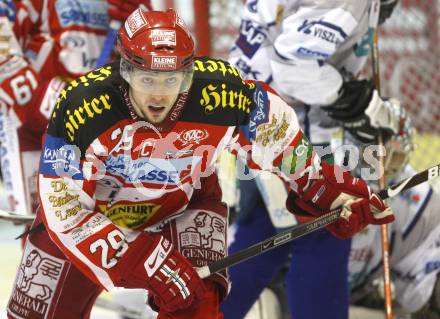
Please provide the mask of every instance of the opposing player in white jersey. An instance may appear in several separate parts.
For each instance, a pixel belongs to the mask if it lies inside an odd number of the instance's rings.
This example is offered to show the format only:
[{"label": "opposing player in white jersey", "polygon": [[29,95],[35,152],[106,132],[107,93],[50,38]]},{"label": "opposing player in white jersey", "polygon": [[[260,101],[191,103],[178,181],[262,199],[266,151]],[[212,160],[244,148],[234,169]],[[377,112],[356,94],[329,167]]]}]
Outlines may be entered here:
[{"label": "opposing player in white jersey", "polygon": [[[370,80],[355,80],[367,60],[374,29],[390,15],[397,1],[363,0],[359,1],[339,0],[329,2],[325,0],[248,0],[245,5],[238,38],[231,52],[230,60],[247,78],[265,81],[275,88],[278,92],[297,112],[303,129],[315,147],[321,147],[323,160],[331,153],[329,145],[332,134],[341,126],[363,142],[373,142],[380,132],[386,138],[398,132],[399,108],[379,97]],[[222,308],[227,318],[242,318],[264,288],[272,279],[291,253],[292,261],[290,269],[286,276],[288,297],[293,317],[297,319],[322,318],[344,319],[348,317],[348,298],[347,269],[350,246],[350,240],[341,240],[322,230],[301,238],[290,245],[286,245],[231,269],[232,288],[230,297],[225,301]],[[240,181],[241,188],[236,238],[229,252],[235,252],[273,235],[279,230],[296,223],[283,207],[287,194],[280,180],[273,176],[259,174],[254,181]]]},{"label": "opposing player in white jersey", "polygon": [[[396,213],[396,220],[390,227],[390,258],[391,272],[397,311],[402,315],[412,315],[412,318],[431,318],[429,311],[439,312],[437,296],[433,293],[440,268],[440,216],[438,209],[440,202],[440,194],[426,183],[408,190],[389,200],[389,204]],[[349,283],[353,302],[372,307],[383,307],[383,300],[380,296],[381,288],[377,283],[382,277],[382,270],[381,239],[380,228],[367,226],[364,230],[353,237],[352,242],[349,265]],[[392,182],[402,180],[415,174],[414,168],[407,164],[413,146],[410,130],[403,134],[392,138],[387,145],[387,154],[385,164],[386,173]]]}]

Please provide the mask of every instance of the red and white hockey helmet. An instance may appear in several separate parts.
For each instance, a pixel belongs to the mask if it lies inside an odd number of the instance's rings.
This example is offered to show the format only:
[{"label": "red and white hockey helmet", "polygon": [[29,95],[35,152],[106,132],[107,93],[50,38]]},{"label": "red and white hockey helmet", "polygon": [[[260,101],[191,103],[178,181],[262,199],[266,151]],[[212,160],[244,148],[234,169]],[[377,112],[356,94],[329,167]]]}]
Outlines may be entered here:
[{"label": "red and white hockey helmet", "polygon": [[136,85],[133,80],[133,73],[141,71],[150,72],[185,72],[185,80],[181,91],[188,89],[190,85],[193,71],[194,49],[194,42],[186,26],[183,21],[172,8],[165,11],[144,11],[139,7],[127,19],[118,32],[118,48],[121,55],[121,75],[131,86]]}]

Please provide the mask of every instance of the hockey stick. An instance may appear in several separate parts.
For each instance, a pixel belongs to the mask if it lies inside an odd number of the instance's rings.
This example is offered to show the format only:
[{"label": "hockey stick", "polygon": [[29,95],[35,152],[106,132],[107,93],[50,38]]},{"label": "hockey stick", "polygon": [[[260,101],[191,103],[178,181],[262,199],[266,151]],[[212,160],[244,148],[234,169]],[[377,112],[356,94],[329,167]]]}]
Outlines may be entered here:
[{"label": "hockey stick", "polygon": [[108,32],[102,48],[101,51],[100,55],[98,58],[96,65],[97,68],[102,66],[107,63],[108,60],[110,56],[116,39],[117,33],[121,25],[120,21],[115,20],[111,20],[109,26]]},{"label": "hockey stick", "polygon": [[[387,224],[380,225],[381,235],[382,259],[383,271],[385,306],[386,319],[392,319],[392,302],[391,279],[390,270],[389,251],[388,228]],[[372,59],[373,77],[375,85],[380,97],[381,95],[380,72],[379,62],[378,37],[378,26],[375,27],[372,48],[372,53],[371,55]],[[380,155],[379,160],[380,167],[383,173],[379,180],[379,186],[382,190],[386,187],[386,183],[384,171],[384,157]],[[379,134],[378,139],[378,145],[383,147],[383,138],[382,134]],[[376,5],[381,5],[376,3]]]},{"label": "hockey stick", "polygon": [[[224,270],[229,267],[266,252],[272,249],[324,227],[337,220],[340,216],[342,209],[339,207],[311,221],[298,225],[256,244],[236,253],[219,260],[209,265],[197,268],[197,272],[201,278],[205,278],[214,273]],[[416,174],[387,189],[383,189],[377,193],[380,198],[385,199],[393,197],[406,190],[438,177],[440,170],[440,164],[439,164]]]},{"label": "hockey stick", "polygon": [[[121,22],[117,20],[111,20],[109,24],[109,27],[106,38],[102,47],[100,55],[97,60],[95,67],[97,68],[102,66],[107,63],[116,40],[117,35],[118,31],[121,26]],[[149,10],[149,8],[145,5],[140,3],[139,7],[143,10]]]},{"label": "hockey stick", "polygon": [[4,220],[7,221],[12,222],[17,225],[27,224],[31,224],[36,216],[28,215],[23,215],[5,211],[1,210],[0,211],[0,220]]}]

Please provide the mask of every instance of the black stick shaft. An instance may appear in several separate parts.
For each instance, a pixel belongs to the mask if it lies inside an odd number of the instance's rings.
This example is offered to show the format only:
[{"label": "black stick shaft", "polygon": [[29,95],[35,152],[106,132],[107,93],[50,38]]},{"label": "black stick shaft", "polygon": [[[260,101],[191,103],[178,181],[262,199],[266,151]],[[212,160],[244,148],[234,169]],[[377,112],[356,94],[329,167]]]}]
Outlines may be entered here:
[{"label": "black stick shaft", "polygon": [[379,191],[378,194],[380,198],[385,199],[395,196],[401,192],[409,189],[423,183],[434,179],[439,176],[440,168],[440,164],[439,164],[416,174],[386,189]]},{"label": "black stick shaft", "polygon": [[[287,230],[267,239],[217,261],[209,265],[197,269],[201,278],[206,278],[211,274],[220,271],[277,247],[314,231],[322,228],[337,220],[340,216],[342,208],[337,208],[329,212],[312,221],[297,225]],[[402,192],[416,186],[433,179],[439,176],[440,168],[440,164],[416,174],[400,182],[393,186],[378,192],[380,198],[385,199],[393,197]]]},{"label": "black stick shaft", "polygon": [[211,274],[225,269],[229,267],[277,247],[321,228],[337,220],[340,216],[342,208],[337,208],[315,219],[315,220],[300,224],[278,234],[266,240],[251,246],[235,254],[233,254],[223,259],[217,261],[208,266]]}]

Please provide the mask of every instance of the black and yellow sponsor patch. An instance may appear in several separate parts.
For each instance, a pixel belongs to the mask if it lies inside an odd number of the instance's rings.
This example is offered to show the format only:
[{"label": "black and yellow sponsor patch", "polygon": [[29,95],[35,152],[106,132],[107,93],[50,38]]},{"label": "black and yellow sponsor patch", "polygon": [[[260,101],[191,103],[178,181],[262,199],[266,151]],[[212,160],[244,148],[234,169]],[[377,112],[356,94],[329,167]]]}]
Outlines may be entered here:
[{"label": "black and yellow sponsor patch", "polygon": [[154,204],[120,204],[109,207],[105,205],[99,205],[101,212],[115,224],[118,226],[124,227],[130,229],[136,229],[141,226],[157,212],[161,206]]},{"label": "black and yellow sponsor patch", "polygon": [[57,117],[60,106],[63,101],[70,97],[70,93],[74,90],[78,88],[84,88],[89,87],[92,83],[97,82],[101,82],[109,78],[112,74],[112,68],[111,64],[106,66],[102,67],[92,71],[80,77],[69,82],[67,86],[62,90],[56,102],[55,108],[52,114],[52,119],[55,119]]},{"label": "black and yellow sponsor patch", "polygon": [[110,110],[112,106],[111,100],[109,94],[100,94],[102,95],[97,95],[88,99],[83,98],[82,104],[71,110],[70,109],[66,110],[65,125],[66,130],[68,137],[71,142],[74,141],[75,132],[83,125],[87,122],[86,121],[100,115],[104,112]]},{"label": "black and yellow sponsor patch", "polygon": [[124,83],[120,76],[117,64],[110,64],[92,71],[70,82],[59,96],[48,127],[48,134],[61,138],[67,143],[77,145],[83,156],[91,142],[116,123],[124,119],[130,118],[130,114],[123,97],[121,88]]},{"label": "black and yellow sponsor patch", "polygon": [[194,66],[194,74],[193,81],[187,103],[182,120],[229,126],[242,124],[247,121],[250,113],[255,106],[254,98],[255,84],[246,82],[242,78],[236,68],[225,61],[205,58],[195,59]]}]

